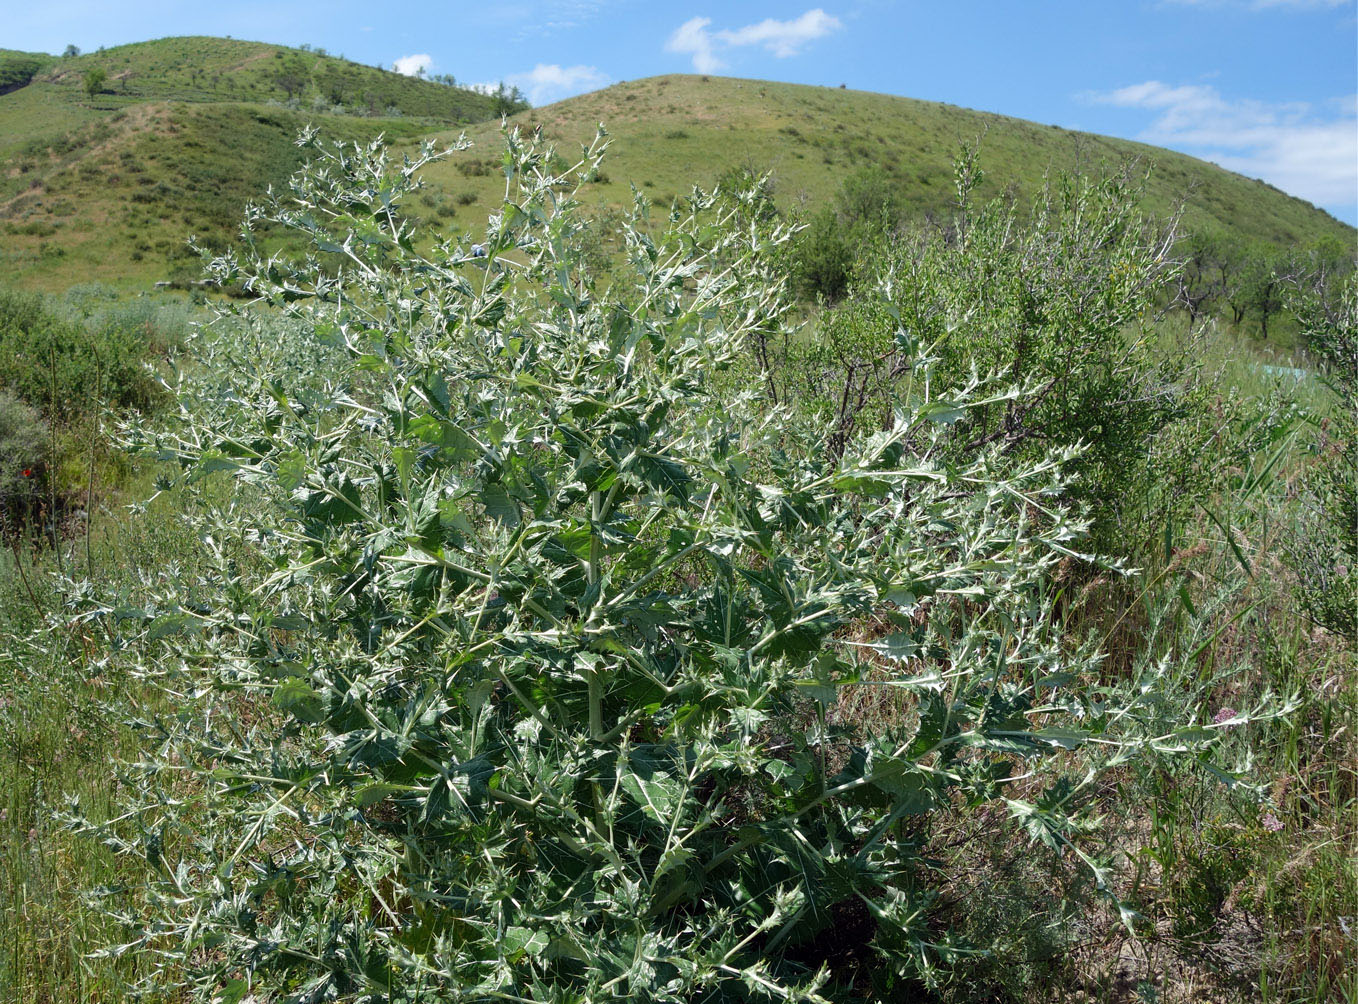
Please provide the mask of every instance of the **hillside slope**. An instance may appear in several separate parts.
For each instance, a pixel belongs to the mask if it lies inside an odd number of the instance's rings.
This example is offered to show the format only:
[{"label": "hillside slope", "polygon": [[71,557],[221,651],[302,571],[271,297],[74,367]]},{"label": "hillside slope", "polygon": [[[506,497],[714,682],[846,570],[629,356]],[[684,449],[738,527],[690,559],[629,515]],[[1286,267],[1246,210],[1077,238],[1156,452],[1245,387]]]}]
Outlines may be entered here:
[{"label": "hillside slope", "polygon": [[[309,121],[335,137],[364,141],[383,133],[396,141],[499,116],[503,106],[495,97],[361,65],[313,51],[228,39],[185,37],[139,43],[67,58],[0,49],[0,283],[52,289],[91,279],[133,286],[197,271],[185,255],[184,238],[192,232],[221,244],[233,234],[245,202],[287,178],[302,162],[293,140]],[[84,81],[90,70],[102,71],[105,80],[95,95],[86,94]]]},{"label": "hillside slope", "polygon": [[[28,82],[0,96],[0,283],[53,290],[92,279],[132,288],[198,274],[183,242],[190,233],[217,247],[231,240],[245,202],[284,180],[302,161],[292,139],[310,122],[332,137],[364,141],[381,133],[400,145],[435,136],[446,141],[465,128],[476,147],[426,171],[429,189],[410,210],[445,230],[477,229],[503,193],[496,100],[465,89],[403,77],[314,52],[226,39],[181,38],[142,43],[66,59],[0,51],[0,67],[40,59]],[[952,197],[952,159],[961,146],[980,142],[984,197],[1012,186],[1020,193],[1035,191],[1048,171],[1135,163],[1152,169],[1146,192],[1147,209],[1160,213],[1187,199],[1186,224],[1284,244],[1307,243],[1328,235],[1352,245],[1356,231],[1300,199],[1197,159],[1155,147],[930,102],[855,91],[713,77],[667,76],[629,82],[510,117],[515,124],[543,126],[568,157],[603,121],[614,138],[604,172],[585,197],[599,211],[630,204],[632,184],[662,205],[735,166],[773,172],[776,199],[784,209],[814,208],[834,196],[845,178],[867,167],[880,167],[915,218],[946,213]],[[105,70],[104,92],[88,98],[81,83],[89,68]]]},{"label": "hillside slope", "polygon": [[126,100],[254,101],[301,99],[305,106],[362,115],[399,114],[455,122],[486,120],[497,112],[496,99],[473,90],[449,86],[350,61],[318,50],[298,49],[256,42],[199,36],[188,36],[136,43],[60,60],[38,76],[36,81],[79,92],[86,71],[99,68],[108,76],[101,99],[114,103]]},{"label": "hillside slope", "polygon": [[[709,183],[733,166],[772,172],[776,199],[783,208],[818,205],[835,194],[844,178],[870,164],[883,168],[914,216],[945,212],[953,197],[952,160],[961,147],[979,142],[983,197],[1014,185],[1020,193],[1035,191],[1048,171],[1136,162],[1152,170],[1146,189],[1146,208],[1160,214],[1186,198],[1185,223],[1190,227],[1213,226],[1243,237],[1285,244],[1306,243],[1328,234],[1352,244],[1355,230],[1307,202],[1204,161],[1150,145],[1064,129],[938,103],[858,91],[726,78],[673,75],[628,82],[511,117],[526,127],[539,122],[569,157],[602,121],[613,137],[602,180],[590,195],[608,205],[631,204],[630,183],[662,205],[697,182]],[[498,158],[498,125],[488,123],[468,131],[478,148],[428,172],[431,183],[479,201],[497,197],[503,182],[466,166],[467,158]]]}]

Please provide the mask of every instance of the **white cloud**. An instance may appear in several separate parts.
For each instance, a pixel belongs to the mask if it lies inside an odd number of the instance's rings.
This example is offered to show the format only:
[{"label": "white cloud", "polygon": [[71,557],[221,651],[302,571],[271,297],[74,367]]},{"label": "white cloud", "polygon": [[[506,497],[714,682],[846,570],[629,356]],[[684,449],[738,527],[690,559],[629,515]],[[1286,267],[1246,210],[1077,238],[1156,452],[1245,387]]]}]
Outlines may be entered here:
[{"label": "white cloud", "polygon": [[1307,10],[1332,9],[1348,6],[1353,0],[1168,0],[1170,2],[1185,6],[1212,7],[1244,6],[1255,10],[1276,9]]},{"label": "white cloud", "polygon": [[806,43],[829,34],[842,27],[841,21],[816,7],[793,20],[781,21],[772,18],[731,31],[720,31],[717,37],[727,44],[732,46],[761,45],[780,58],[795,56]]},{"label": "white cloud", "polygon": [[601,87],[608,83],[611,78],[594,66],[580,65],[564,67],[557,64],[538,64],[531,71],[508,75],[506,83],[519,87],[526,95],[532,104],[537,105]]},{"label": "white cloud", "polygon": [[1182,149],[1244,175],[1260,178],[1288,192],[1320,205],[1352,206],[1358,203],[1358,109],[1352,96],[1336,99],[1319,111],[1306,102],[1273,103],[1247,99],[1227,100],[1212,86],[1198,84],[1174,86],[1153,80],[1086,97],[1097,102],[1156,112],[1156,117],[1138,137],[1149,142]]},{"label": "white cloud", "polygon": [[429,71],[433,64],[433,58],[428,54],[413,54],[397,58],[393,64],[393,71],[408,76],[418,76]]},{"label": "white cloud", "polygon": [[500,0],[488,14],[513,29],[512,41],[519,42],[531,37],[554,36],[560,32],[583,28],[597,19],[619,0],[531,0]]},{"label": "white cloud", "polygon": [[679,27],[670,37],[665,46],[667,51],[692,55],[694,69],[701,73],[711,73],[723,68],[725,64],[716,57],[714,39],[707,29],[711,22],[710,18],[694,17]]},{"label": "white cloud", "polygon": [[717,53],[722,48],[761,46],[781,59],[797,55],[806,44],[842,28],[840,20],[817,7],[793,19],[783,21],[771,18],[739,28],[710,31],[711,18],[694,17],[676,29],[664,45],[668,51],[692,56],[694,69],[702,73],[715,72],[726,65]]}]

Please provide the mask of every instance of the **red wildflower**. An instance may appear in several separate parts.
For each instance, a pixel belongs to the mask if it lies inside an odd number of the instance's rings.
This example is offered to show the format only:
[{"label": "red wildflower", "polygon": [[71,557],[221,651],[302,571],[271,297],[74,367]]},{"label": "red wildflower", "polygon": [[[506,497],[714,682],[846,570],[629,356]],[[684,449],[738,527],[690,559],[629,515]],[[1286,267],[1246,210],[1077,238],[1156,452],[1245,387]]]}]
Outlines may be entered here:
[{"label": "red wildflower", "polygon": [[33,474],[32,468],[24,468],[22,471],[22,476],[26,478],[31,478]]}]

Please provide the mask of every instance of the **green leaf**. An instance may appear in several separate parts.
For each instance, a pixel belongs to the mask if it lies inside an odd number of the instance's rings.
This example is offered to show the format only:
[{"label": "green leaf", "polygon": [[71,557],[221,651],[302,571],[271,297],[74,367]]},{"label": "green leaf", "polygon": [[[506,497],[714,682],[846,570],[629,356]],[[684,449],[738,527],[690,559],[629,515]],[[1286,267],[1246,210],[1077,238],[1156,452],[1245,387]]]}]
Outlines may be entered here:
[{"label": "green leaf", "polygon": [[402,786],[386,783],[371,783],[356,790],[354,802],[356,806],[362,808],[370,806],[379,802],[391,795],[403,790]]},{"label": "green leaf", "polygon": [[928,404],[921,408],[918,414],[921,419],[940,424],[953,424],[965,416],[966,409],[959,405],[951,402],[936,401]]},{"label": "green leaf", "polygon": [[291,451],[278,462],[275,471],[275,476],[280,485],[285,489],[290,491],[299,487],[305,482],[307,471],[306,457],[298,451]]},{"label": "green leaf", "polygon": [[672,820],[673,815],[683,796],[683,786],[680,781],[657,768],[657,761],[647,757],[644,750],[637,750],[627,757],[619,760],[618,769],[619,781],[622,788],[653,821],[667,824]]},{"label": "green leaf", "polygon": [[454,460],[469,460],[479,455],[480,451],[475,440],[453,422],[440,419],[433,415],[426,414],[413,419],[407,427],[410,434],[425,442],[438,446]]},{"label": "green leaf", "polygon": [[161,615],[153,621],[147,631],[147,639],[152,641],[173,635],[196,631],[201,628],[201,623],[197,617],[186,613]]},{"label": "green leaf", "polygon": [[[1051,726],[1026,734],[1033,738],[1049,744],[1069,750],[1074,750],[1084,745],[1091,733],[1081,729]],[[1003,733],[1001,734],[1022,735],[1024,733]]]},{"label": "green leaf", "polygon": [[914,657],[919,650],[919,644],[911,634],[906,632],[896,632],[877,642],[863,646],[873,650],[893,661],[902,661]]},{"label": "green leaf", "polygon": [[194,481],[220,471],[233,471],[241,469],[244,465],[238,460],[215,451],[209,451],[200,456],[189,480]]},{"label": "green leaf", "polygon": [[545,931],[514,926],[506,929],[501,940],[502,951],[506,957],[539,956],[548,947],[550,940]]},{"label": "green leaf", "polygon": [[518,526],[522,517],[518,504],[501,484],[489,484],[480,491],[480,498],[488,517],[498,522],[511,527]]},{"label": "green leaf", "polygon": [[305,722],[314,723],[322,721],[324,717],[324,706],[321,695],[303,680],[292,676],[278,684],[273,693],[273,703],[282,710]]},{"label": "green leaf", "polygon": [[635,462],[643,481],[651,487],[680,499],[687,499],[688,487],[693,482],[684,465],[673,458],[656,454],[643,453],[638,455]]},{"label": "green leaf", "polygon": [[873,757],[868,760],[868,773],[871,785],[890,796],[892,810],[899,815],[919,815],[930,811],[936,804],[935,794],[931,782],[909,763],[893,757]]}]

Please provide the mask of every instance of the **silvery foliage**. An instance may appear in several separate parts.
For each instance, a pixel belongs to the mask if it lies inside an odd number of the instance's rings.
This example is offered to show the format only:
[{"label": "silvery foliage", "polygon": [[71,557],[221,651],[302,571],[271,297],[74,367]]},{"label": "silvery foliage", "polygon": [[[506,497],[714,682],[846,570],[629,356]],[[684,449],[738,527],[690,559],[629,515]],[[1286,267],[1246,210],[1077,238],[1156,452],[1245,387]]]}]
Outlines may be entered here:
[{"label": "silvery foliage", "polygon": [[[1064,454],[1017,468],[990,455],[947,461],[940,444],[966,410],[1015,394],[976,379],[941,396],[930,379],[931,349],[898,335],[915,368],[888,427],[853,437],[835,462],[824,459],[826,427],[767,401],[748,364],[751,338],[788,324],[784,283],[769,263],[789,232],[774,223],[736,227],[742,197],[696,192],[656,227],[642,198],[620,229],[626,260],[604,289],[580,265],[589,227],[576,195],[603,155],[604,133],[568,171],[538,139],[505,133],[506,200],[478,239],[435,243],[409,230],[398,207],[435,151],[395,164],[383,146],[340,148],[303,136],[316,157],[289,188],[246,218],[244,250],[215,260],[214,277],[254,292],[260,305],[231,309],[199,339],[168,431],[126,433],[181,466],[203,548],[201,573],[182,572],[135,610],[93,609],[178,711],[147,720],[144,762],[124,767],[130,804],[108,825],[71,818],[146,865],[146,889],[105,900],[138,936],[113,951],[157,953],[162,981],[216,1000],[821,1001],[837,991],[816,939],[845,900],[867,905],[877,972],[932,980],[962,949],[930,923],[936,885],[914,834],[929,815],[992,802],[1033,842],[1086,860],[1103,886],[1111,867],[1087,848],[1099,778],[1140,756],[1198,751],[1216,734],[1165,696],[1169,662],[1151,663],[1122,685],[1085,686],[1099,665],[1093,648],[1061,644],[1053,624],[1052,569],[1071,555],[1084,526],[1062,508]],[[837,696],[848,686],[885,686],[899,696],[903,725],[868,729],[832,724]],[[306,238],[303,261],[256,251],[263,222]]]}]

